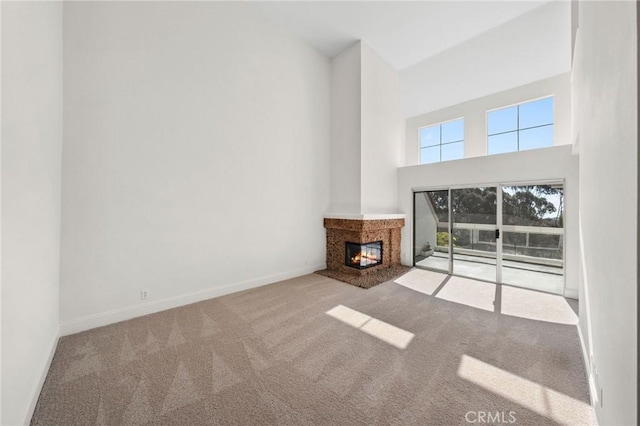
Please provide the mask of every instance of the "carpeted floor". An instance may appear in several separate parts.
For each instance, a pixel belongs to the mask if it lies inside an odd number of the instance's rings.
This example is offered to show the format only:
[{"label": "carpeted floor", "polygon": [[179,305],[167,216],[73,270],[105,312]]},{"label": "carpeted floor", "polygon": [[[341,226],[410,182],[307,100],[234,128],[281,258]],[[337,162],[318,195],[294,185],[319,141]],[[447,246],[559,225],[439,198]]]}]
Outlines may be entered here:
[{"label": "carpeted floor", "polygon": [[551,424],[594,424],[572,306],[563,298],[416,270],[399,279],[365,290],[314,274],[84,332],[61,339],[32,420],[35,425],[96,425],[145,424],[203,425],[216,424],[243,425],[277,424],[282,425],[457,425],[473,423],[546,425]]}]

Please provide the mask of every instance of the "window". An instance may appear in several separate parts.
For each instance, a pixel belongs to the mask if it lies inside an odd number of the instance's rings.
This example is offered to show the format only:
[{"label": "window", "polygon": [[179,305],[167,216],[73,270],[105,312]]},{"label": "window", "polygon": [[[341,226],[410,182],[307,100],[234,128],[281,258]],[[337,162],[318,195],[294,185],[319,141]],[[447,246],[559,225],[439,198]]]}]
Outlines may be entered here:
[{"label": "window", "polygon": [[487,117],[488,141],[488,155],[528,150],[553,146],[553,131],[554,101],[553,97],[545,98],[521,104],[488,112]]},{"label": "window", "polygon": [[420,163],[425,164],[460,159],[464,157],[464,118],[419,129],[420,149]]}]

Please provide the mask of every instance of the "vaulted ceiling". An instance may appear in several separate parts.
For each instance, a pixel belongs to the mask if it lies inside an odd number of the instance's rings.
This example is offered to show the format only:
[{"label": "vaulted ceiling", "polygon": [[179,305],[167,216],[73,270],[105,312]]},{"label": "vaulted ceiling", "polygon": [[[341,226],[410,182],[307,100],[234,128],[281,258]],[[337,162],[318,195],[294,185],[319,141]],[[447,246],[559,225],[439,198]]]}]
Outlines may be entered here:
[{"label": "vaulted ceiling", "polygon": [[549,2],[543,1],[409,1],[353,1],[347,2],[327,1],[259,2],[253,3],[271,19],[277,22],[329,57],[333,57],[359,39],[365,42],[399,71],[472,38]]}]

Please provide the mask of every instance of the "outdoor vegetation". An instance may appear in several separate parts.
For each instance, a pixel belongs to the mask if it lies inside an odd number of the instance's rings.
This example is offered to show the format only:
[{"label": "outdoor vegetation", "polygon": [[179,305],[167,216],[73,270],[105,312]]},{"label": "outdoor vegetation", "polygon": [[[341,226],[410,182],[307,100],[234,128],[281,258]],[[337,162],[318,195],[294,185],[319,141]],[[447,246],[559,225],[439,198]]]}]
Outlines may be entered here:
[{"label": "outdoor vegetation", "polygon": [[[544,227],[562,228],[564,217],[563,199],[564,195],[562,187],[549,185],[536,185],[532,186],[509,186],[503,187],[502,207],[503,211],[503,225],[534,227],[546,228]],[[477,234],[474,239],[472,229],[456,229],[455,224],[476,224],[495,225],[497,220],[497,196],[495,187],[479,187],[464,189],[455,189],[451,191],[452,195],[451,203],[454,223],[453,238],[454,247],[495,252],[495,230],[476,230]],[[562,236],[531,232],[504,232],[502,236],[503,240],[504,253],[547,258],[562,259],[563,243]],[[449,219],[448,204],[448,191],[429,191],[428,196],[439,223],[447,223]],[[437,234],[437,246],[446,247],[449,243],[447,229],[439,226]]]}]

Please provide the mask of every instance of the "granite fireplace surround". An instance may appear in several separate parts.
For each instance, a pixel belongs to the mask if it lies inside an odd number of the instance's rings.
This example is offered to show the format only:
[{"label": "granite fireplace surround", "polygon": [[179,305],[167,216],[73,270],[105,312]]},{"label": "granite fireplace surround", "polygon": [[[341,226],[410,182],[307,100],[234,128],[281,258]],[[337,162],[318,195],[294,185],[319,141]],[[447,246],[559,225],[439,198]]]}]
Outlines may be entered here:
[{"label": "granite fireplace surround", "polygon": [[[364,288],[369,288],[376,285],[394,278],[410,269],[401,265],[400,255],[401,251],[401,229],[405,223],[404,218],[382,219],[359,219],[325,218],[323,223],[326,230],[326,253],[327,269],[317,273]],[[362,269],[353,268],[345,265],[346,242],[363,244],[382,240],[382,264]]]}]

